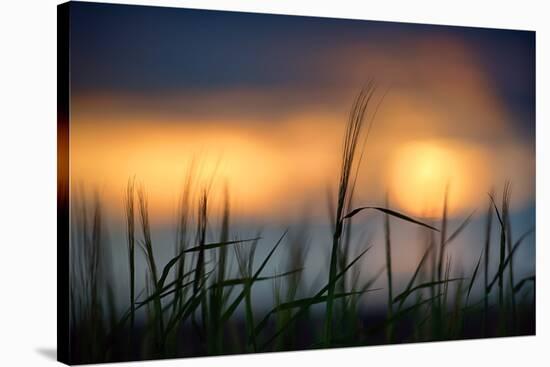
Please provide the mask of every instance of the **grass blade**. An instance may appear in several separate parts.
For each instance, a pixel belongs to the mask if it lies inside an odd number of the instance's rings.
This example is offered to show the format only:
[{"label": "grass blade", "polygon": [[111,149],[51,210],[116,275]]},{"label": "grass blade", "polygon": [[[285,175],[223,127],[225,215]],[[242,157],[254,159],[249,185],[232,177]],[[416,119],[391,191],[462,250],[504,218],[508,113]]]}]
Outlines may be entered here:
[{"label": "grass blade", "polygon": [[445,245],[449,243],[457,237],[467,226],[470,223],[471,219],[475,213],[476,211],[475,209],[461,224],[445,241]]},{"label": "grass blade", "polygon": [[487,288],[487,293],[489,293],[494,285],[499,279],[500,277],[506,269],[506,268],[510,262],[510,260],[519,247],[526,237],[534,232],[534,228],[532,228],[525,232],[515,243],[507,258],[505,260],[503,264],[502,269],[499,268],[499,269],[489,284]]},{"label": "grass blade", "polygon": [[536,282],[536,277],[534,274],[533,276],[529,276],[523,279],[515,285],[514,290],[513,288],[514,293],[515,293],[519,292],[524,285],[528,282]]},{"label": "grass blade", "polygon": [[[269,340],[263,344],[262,350],[266,348],[270,344],[282,333],[286,330],[287,327],[310,307],[310,304],[306,304],[302,305],[299,309],[283,326],[278,329],[272,337],[268,339]],[[369,247],[364,250],[353,260],[339,273],[334,277],[333,282],[336,282],[340,278],[356,263],[360,260],[365,253],[369,251],[371,247]],[[261,321],[256,328],[256,334],[260,334],[261,330],[267,323],[270,313]],[[329,290],[330,284],[325,285],[313,298],[314,299],[322,295]]]},{"label": "grass blade", "polygon": [[395,303],[407,298],[410,294],[420,289],[427,288],[434,286],[438,286],[447,284],[454,281],[462,280],[465,278],[453,278],[449,279],[438,281],[432,281],[421,284],[416,286],[409,290],[407,290],[403,292],[394,298],[393,301]]},{"label": "grass blade", "polygon": [[[278,312],[289,309],[301,307],[314,305],[315,304],[322,303],[326,301],[327,296],[320,296],[318,297],[312,297],[296,300],[289,302],[281,304],[275,308],[272,312]],[[377,288],[375,289],[370,289],[359,291],[350,292],[342,293],[338,293],[333,296],[336,298],[341,298],[350,296],[355,295],[360,295],[365,293],[380,290],[383,288]]]},{"label": "grass blade", "polygon": [[353,210],[342,218],[344,219],[348,219],[354,216],[360,212],[367,209],[376,210],[395,217],[400,219],[406,221],[428,228],[435,231],[439,232],[439,229],[403,214],[393,210],[381,207],[371,206],[367,206],[363,207],[360,207]]},{"label": "grass blade", "polygon": [[472,275],[468,288],[466,300],[466,308],[468,304],[468,300],[475,281],[478,271],[481,261],[483,255],[483,251],[482,251],[479,258]]},{"label": "grass blade", "polygon": [[[251,282],[254,279],[251,277],[244,277],[246,278],[241,278],[227,279],[221,282],[218,282],[210,286],[211,289],[222,287],[241,285]],[[269,280],[280,278],[295,274],[301,272],[305,268],[301,268],[282,273],[264,277],[259,277],[255,279],[256,282],[260,281]]]},{"label": "grass blade", "polygon": [[[231,316],[234,312],[240,303],[244,298],[246,294],[246,290],[244,288],[241,292],[233,302],[223,314],[221,318],[221,322],[226,322]],[[283,234],[274,246],[266,257],[261,265],[256,272],[252,278],[251,283],[253,283],[257,279],[267,263],[288,232],[288,230],[283,233]]]},{"label": "grass blade", "polygon": [[259,237],[254,237],[256,238],[252,238],[243,240],[238,240],[222,242],[210,243],[193,247],[185,250],[184,253],[196,252],[201,251],[201,249],[207,250],[214,249],[230,245],[257,241],[263,238]]},{"label": "grass blade", "polygon": [[[424,263],[428,257],[433,248],[433,246],[428,246],[414,272],[404,292],[405,293],[409,294],[410,293],[416,279]],[[403,297],[400,302],[398,308],[400,310],[403,304],[407,297]]]}]

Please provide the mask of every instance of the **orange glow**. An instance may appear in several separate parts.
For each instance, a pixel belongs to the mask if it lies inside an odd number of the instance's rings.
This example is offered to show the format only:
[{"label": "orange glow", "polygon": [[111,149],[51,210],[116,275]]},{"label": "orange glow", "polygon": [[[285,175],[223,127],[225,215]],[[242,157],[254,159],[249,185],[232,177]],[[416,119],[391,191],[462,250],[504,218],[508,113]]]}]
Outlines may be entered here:
[{"label": "orange glow", "polygon": [[[173,220],[191,162],[195,165],[195,193],[212,182],[210,206],[213,213],[219,213],[222,194],[226,185],[230,194],[233,215],[263,219],[286,218],[293,213],[297,214],[306,206],[319,217],[326,217],[326,188],[330,185],[334,190],[339,172],[341,134],[344,128],[344,119],[337,116],[300,115],[270,124],[257,121],[171,121],[165,118],[160,122],[113,119],[111,123],[94,124],[91,120],[82,119],[71,127],[71,175],[73,187],[82,183],[86,188],[98,190],[109,212],[122,219],[124,187],[130,177],[135,177],[148,193],[152,220]],[[480,144],[470,139],[411,138],[407,121],[431,121],[419,113],[415,115],[406,110],[401,118],[393,113],[380,113],[376,134],[369,140],[356,191],[357,205],[380,204],[385,192],[389,190],[391,205],[411,215],[437,217],[441,214],[445,186],[449,183],[449,215],[461,215],[485,204],[489,189],[502,183],[515,171],[513,205],[520,205],[532,197],[533,162],[524,147],[512,141],[498,145]],[[394,125],[402,122],[403,128]]]},{"label": "orange glow", "polygon": [[449,215],[458,215],[486,205],[487,192],[493,187],[498,193],[504,180],[511,180],[513,188],[512,206],[520,206],[535,197],[535,157],[532,142],[522,140],[513,127],[513,117],[492,88],[474,53],[458,40],[444,38],[429,41],[411,40],[390,53],[382,44],[372,49],[358,44],[323,57],[311,68],[317,68],[333,81],[312,93],[307,87],[253,88],[222,89],[200,93],[181,91],[172,95],[146,96],[102,93],[76,96],[72,99],[70,157],[72,183],[97,189],[111,212],[121,219],[124,188],[129,178],[134,177],[148,192],[153,218],[172,219],[191,163],[196,163],[196,189],[206,186],[214,175],[210,202],[214,211],[226,184],[231,197],[232,214],[263,219],[285,218],[306,206],[318,217],[326,217],[326,190],[329,185],[335,191],[338,179],[341,143],[349,106],[365,75],[374,75],[382,86],[386,81],[392,86],[380,107],[368,141],[355,193],[357,205],[382,204],[385,192],[389,191],[391,204],[411,215],[440,217],[445,188],[449,184]]},{"label": "orange glow", "polygon": [[122,213],[122,199],[125,185],[131,176],[147,190],[153,217],[170,218],[175,212],[178,198],[182,191],[188,170],[193,163],[195,170],[195,190],[199,190],[212,184],[211,201],[213,210],[217,210],[216,206],[226,184],[233,202],[232,207],[238,210],[240,214],[253,216],[278,213],[298,208],[314,194],[322,194],[337,164],[339,144],[331,129],[334,124],[321,125],[312,130],[313,122],[304,118],[291,124],[280,123],[275,131],[264,131],[257,127],[212,122],[171,124],[166,122],[158,125],[135,122],[131,124],[118,121],[103,129],[98,128],[92,124],[81,124],[71,130],[71,164],[73,184],[85,183],[87,187],[97,188],[108,204],[109,208]]},{"label": "orange glow", "polygon": [[419,216],[439,216],[442,210],[446,187],[448,187],[448,209],[451,214],[457,211],[475,208],[489,183],[486,173],[488,169],[487,158],[483,152],[469,147],[463,144],[441,141],[428,141],[417,141],[405,144],[397,150],[392,159],[389,180],[391,196],[398,206],[407,212]]}]

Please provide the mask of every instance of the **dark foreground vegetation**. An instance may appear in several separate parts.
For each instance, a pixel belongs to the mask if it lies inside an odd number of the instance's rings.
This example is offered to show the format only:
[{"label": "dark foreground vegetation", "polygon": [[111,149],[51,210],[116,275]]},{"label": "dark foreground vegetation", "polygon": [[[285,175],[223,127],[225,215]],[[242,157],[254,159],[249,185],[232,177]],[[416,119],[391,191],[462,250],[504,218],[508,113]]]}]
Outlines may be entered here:
[{"label": "dark foreground vegetation", "polygon": [[[509,211],[510,185],[497,197],[491,193],[486,204],[486,230],[480,237],[480,254],[470,273],[457,277],[450,276],[462,270],[453,268],[452,258],[446,254],[447,246],[458,237],[470,221],[470,215],[456,229],[448,226],[446,196],[439,221],[426,223],[390,209],[390,205],[354,207],[353,194],[365,144],[378,106],[373,102],[375,89],[369,83],[354,101],[344,136],[339,182],[336,198],[329,201],[332,232],[330,256],[326,274],[320,274],[323,284],[314,289],[303,281],[307,251],[304,233],[282,233],[265,257],[258,257],[255,251],[262,238],[261,233],[251,238],[240,238],[231,230],[230,211],[227,195],[220,227],[213,238],[210,220],[208,187],[197,189],[190,172],[181,197],[173,258],[166,263],[158,264],[151,232],[147,196],[143,188],[136,188],[133,179],[128,182],[125,198],[128,265],[129,272],[126,279],[115,279],[129,286],[129,298],[124,306],[115,301],[112,275],[99,201],[74,200],[71,237],[70,358],[71,363],[85,363],[290,350],[535,334],[535,275],[516,280],[514,270],[514,253],[535,230],[512,237]],[[403,290],[393,288],[391,225],[393,221],[408,221],[426,233],[425,251]],[[360,217],[363,211],[375,211],[384,217],[384,238],[385,262],[374,276],[366,280],[360,275],[362,261],[369,256],[370,244],[352,246],[352,218]],[[271,284],[275,301],[270,311],[258,313],[252,291],[260,283]],[[288,257],[289,268],[275,274],[266,271],[276,252]],[[387,308],[367,308],[370,292],[387,293]],[[136,259],[146,259],[146,289],[136,289],[136,268],[142,264]],[[373,284],[381,277],[387,278],[387,289],[374,288]],[[490,252],[492,241],[498,242],[498,253]],[[471,291],[480,283],[483,290],[480,294]],[[498,264],[496,273],[490,271],[492,264]],[[350,253],[359,246],[359,253]]]}]

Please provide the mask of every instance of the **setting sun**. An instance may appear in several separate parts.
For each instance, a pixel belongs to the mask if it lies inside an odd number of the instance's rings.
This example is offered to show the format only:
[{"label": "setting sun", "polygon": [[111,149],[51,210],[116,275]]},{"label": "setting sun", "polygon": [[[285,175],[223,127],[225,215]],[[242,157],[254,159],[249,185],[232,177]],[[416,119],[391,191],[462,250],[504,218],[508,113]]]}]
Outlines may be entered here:
[{"label": "setting sun", "polygon": [[250,353],[528,335],[536,334],[536,245],[535,32],[171,8],[76,2],[61,5],[58,14],[58,279],[58,330],[65,330],[57,345],[67,365]]},{"label": "setting sun", "polygon": [[404,145],[396,150],[391,163],[389,182],[391,195],[398,206],[410,213],[419,216],[437,216],[441,212],[446,188],[448,192],[449,201],[448,206],[450,213],[474,207],[477,196],[473,194],[480,192],[473,189],[476,182],[483,188],[486,181],[484,172],[485,158],[481,152],[461,144],[442,141],[417,141]]}]

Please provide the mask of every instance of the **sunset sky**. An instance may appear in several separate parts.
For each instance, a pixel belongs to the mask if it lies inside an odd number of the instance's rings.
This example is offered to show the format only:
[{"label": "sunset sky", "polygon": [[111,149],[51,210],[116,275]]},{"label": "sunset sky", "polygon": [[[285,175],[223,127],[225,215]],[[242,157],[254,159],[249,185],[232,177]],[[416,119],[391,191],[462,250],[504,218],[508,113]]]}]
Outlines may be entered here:
[{"label": "sunset sky", "polygon": [[[413,216],[439,218],[445,189],[448,183],[451,220],[459,221],[476,208],[479,212],[472,230],[482,233],[481,215],[485,212],[488,191],[493,188],[499,193],[506,179],[512,181],[512,210],[521,230],[534,225],[535,189],[535,34],[531,32],[361,21],[132,6],[76,3],[71,7],[71,181],[74,189],[77,184],[99,192],[110,216],[120,223],[124,220],[123,195],[127,180],[132,177],[148,191],[153,223],[161,227],[173,223],[179,196],[191,165],[199,187],[212,181],[212,210],[218,212],[221,193],[228,188],[235,223],[276,223],[308,212],[312,222],[327,223],[327,190],[334,190],[338,179],[342,137],[353,98],[370,78],[378,84],[375,101],[382,101],[369,136],[357,184],[356,199],[357,205],[381,204],[387,191],[393,207]],[[530,269],[534,248],[517,256],[530,259],[524,266]],[[407,269],[406,257],[397,258],[396,269]],[[410,232],[396,230],[396,237],[410,238]],[[477,248],[466,259],[477,259],[479,252]],[[319,260],[319,251],[311,256]]]},{"label": "sunset sky", "polygon": [[133,176],[149,190],[153,209],[161,216],[171,216],[190,162],[194,160],[205,180],[215,172],[215,187],[228,186],[237,210],[244,215],[275,215],[307,205],[317,208],[329,185],[336,183],[342,133],[353,97],[368,79],[373,77],[379,86],[378,98],[388,91],[380,108],[367,147],[357,192],[359,201],[378,202],[387,189],[397,205],[416,216],[438,213],[446,182],[450,182],[450,206],[459,212],[477,205],[492,185],[498,189],[507,178],[513,181],[515,205],[527,205],[534,197],[534,33],[526,32],[207,11],[80,4],[74,7],[71,40],[71,135],[72,181],[96,187],[116,211],[121,205],[120,195],[128,178]]}]

